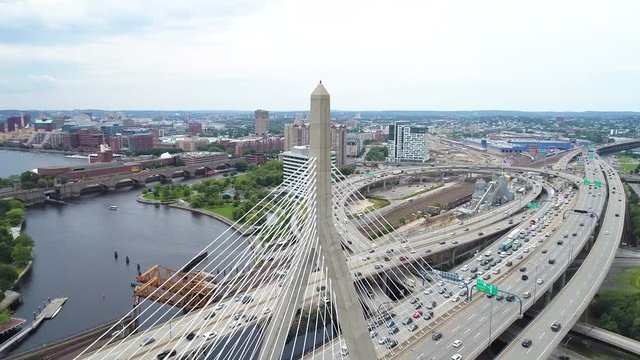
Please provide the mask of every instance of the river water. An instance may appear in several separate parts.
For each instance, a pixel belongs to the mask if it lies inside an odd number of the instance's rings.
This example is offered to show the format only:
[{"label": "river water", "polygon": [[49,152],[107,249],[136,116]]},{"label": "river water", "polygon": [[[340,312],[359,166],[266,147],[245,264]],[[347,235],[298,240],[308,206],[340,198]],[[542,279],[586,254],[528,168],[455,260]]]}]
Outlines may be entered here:
[{"label": "river water", "polygon": [[[12,353],[16,353],[56,340],[121,316],[131,310],[133,302],[133,289],[130,285],[137,274],[136,264],[140,264],[142,271],[157,263],[176,270],[186,263],[204,247],[229,227],[224,224],[205,216],[198,215],[182,210],[141,204],[136,201],[136,195],[140,193],[140,189],[124,189],[102,195],[86,195],[62,207],[48,206],[32,207],[27,210],[25,231],[35,239],[33,270],[17,289],[23,294],[24,303],[16,310],[16,316],[32,321],[34,312],[50,297],[69,297],[68,301],[55,319],[46,322]],[[0,151],[2,172],[12,174],[48,164],[39,162],[40,158],[32,162],[26,161],[22,152]],[[220,269],[238,262],[239,252],[247,247],[241,239],[231,239],[223,243],[220,239],[215,245],[223,245],[214,254],[230,255],[225,261],[216,262],[216,268]],[[60,155],[46,154],[50,158],[57,158],[58,164],[71,160]],[[117,205],[118,211],[112,211],[108,209],[110,205]],[[6,162],[11,160],[10,171],[5,170]],[[229,243],[235,252],[224,250]],[[113,259],[115,250],[120,254],[118,260]],[[125,256],[130,258],[130,265],[125,265]]]},{"label": "river water", "polygon": [[25,151],[10,150],[0,149],[0,177],[7,177],[13,175],[18,175],[22,172],[32,170],[38,167],[61,165],[75,165],[88,163],[88,160],[84,159],[80,159],[66,158],[61,154]]}]

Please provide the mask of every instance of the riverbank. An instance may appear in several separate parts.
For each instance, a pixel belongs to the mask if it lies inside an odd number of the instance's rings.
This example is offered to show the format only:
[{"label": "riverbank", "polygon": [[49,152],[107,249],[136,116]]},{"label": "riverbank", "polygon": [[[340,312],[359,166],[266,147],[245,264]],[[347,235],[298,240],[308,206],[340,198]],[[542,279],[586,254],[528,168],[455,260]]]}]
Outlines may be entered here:
[{"label": "riverbank", "polygon": [[77,155],[75,154],[83,155],[80,153],[70,152],[62,150],[45,149],[25,148],[14,147],[4,146],[0,146],[0,150],[18,151],[23,152],[49,153],[53,154],[72,155]]},{"label": "riverbank", "polygon": [[193,213],[204,215],[215,219],[221,222],[237,231],[241,233],[246,232],[250,232],[254,229],[251,228],[247,229],[240,224],[237,224],[229,219],[225,217],[215,213],[202,209],[192,208],[189,203],[181,199],[168,201],[163,202],[158,200],[153,200],[144,198],[143,193],[137,196],[136,200],[141,203],[151,205],[165,205],[174,208],[189,211]]}]

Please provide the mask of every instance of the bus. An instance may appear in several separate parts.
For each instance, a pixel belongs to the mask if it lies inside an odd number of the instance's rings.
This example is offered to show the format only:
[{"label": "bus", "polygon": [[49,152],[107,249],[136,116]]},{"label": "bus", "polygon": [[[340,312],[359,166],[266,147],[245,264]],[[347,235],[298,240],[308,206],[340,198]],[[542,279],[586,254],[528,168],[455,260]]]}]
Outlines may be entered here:
[{"label": "bus", "polygon": [[499,251],[505,251],[509,250],[512,246],[513,241],[512,239],[508,239],[502,243],[499,247]]},{"label": "bus", "polygon": [[511,231],[507,237],[507,238],[512,240],[517,239],[520,233],[520,229],[513,229],[515,230]]}]

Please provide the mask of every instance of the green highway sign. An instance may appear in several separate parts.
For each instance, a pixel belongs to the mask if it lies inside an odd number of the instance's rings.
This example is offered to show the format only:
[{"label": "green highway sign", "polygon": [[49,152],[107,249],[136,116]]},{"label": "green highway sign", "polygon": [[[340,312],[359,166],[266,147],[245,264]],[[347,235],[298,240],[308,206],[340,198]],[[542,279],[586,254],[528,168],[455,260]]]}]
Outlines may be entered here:
[{"label": "green highway sign", "polygon": [[368,177],[375,177],[376,175],[375,173],[371,172],[367,172],[366,175]]},{"label": "green highway sign", "polygon": [[596,187],[598,187],[602,186],[602,185],[601,181],[595,181],[594,183]]},{"label": "green highway sign", "polygon": [[531,202],[527,204],[527,208],[539,208],[539,203],[533,202]]},{"label": "green highway sign", "polygon": [[498,293],[498,289],[496,285],[490,284],[485,283],[482,279],[477,279],[476,282],[476,287],[478,291],[483,292],[488,294],[497,295]]},{"label": "green highway sign", "polygon": [[583,182],[584,185],[590,185],[591,183],[591,181],[587,179],[584,179]]},{"label": "green highway sign", "polygon": [[594,155],[590,155],[588,156],[589,160],[594,160]]}]

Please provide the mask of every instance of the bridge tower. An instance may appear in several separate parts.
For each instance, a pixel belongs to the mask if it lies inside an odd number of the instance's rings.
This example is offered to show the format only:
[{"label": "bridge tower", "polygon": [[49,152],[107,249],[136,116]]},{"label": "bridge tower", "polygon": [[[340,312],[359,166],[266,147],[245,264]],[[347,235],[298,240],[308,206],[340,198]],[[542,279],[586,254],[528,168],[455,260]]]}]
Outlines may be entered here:
[{"label": "bridge tower", "polygon": [[[311,119],[310,152],[316,161],[315,192],[316,196],[315,227],[321,252],[327,267],[327,273],[335,292],[336,306],[343,338],[349,351],[350,360],[367,360],[378,359],[369,335],[361,305],[341,246],[341,237],[337,232],[333,223],[331,181],[331,172],[330,105],[330,96],[321,81],[312,93],[310,101]],[[313,264],[313,255],[317,249],[313,249],[305,263],[297,268],[293,283],[286,291],[282,299],[289,308],[283,307],[273,315],[265,333],[273,334],[284,329],[286,334],[293,320],[294,314],[303,301],[304,291],[298,291],[307,285]],[[276,360],[284,347],[286,336],[266,336],[261,347],[260,360]]]}]

